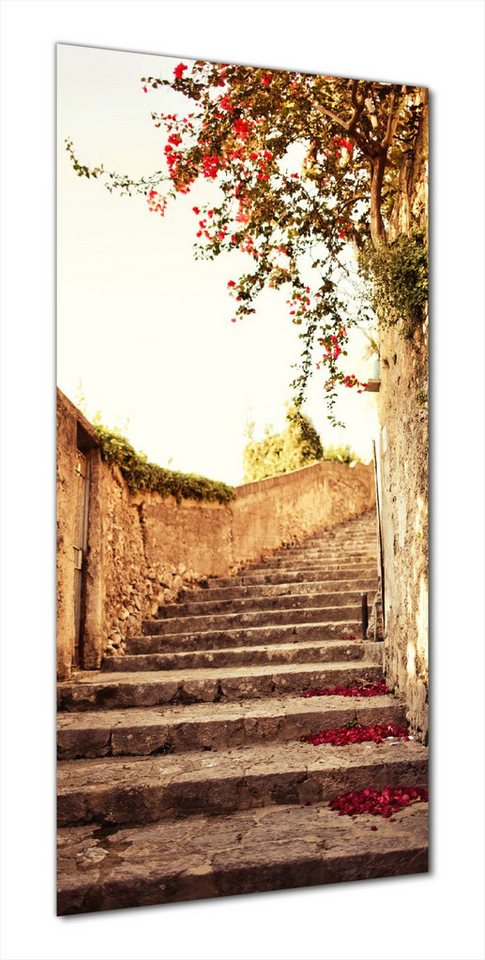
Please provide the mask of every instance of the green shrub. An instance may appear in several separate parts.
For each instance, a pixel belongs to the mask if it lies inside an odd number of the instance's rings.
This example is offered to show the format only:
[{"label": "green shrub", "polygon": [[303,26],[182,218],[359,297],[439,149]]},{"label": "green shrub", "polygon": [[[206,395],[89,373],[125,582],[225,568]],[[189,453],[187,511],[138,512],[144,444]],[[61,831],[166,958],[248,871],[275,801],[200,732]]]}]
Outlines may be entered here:
[{"label": "green shrub", "polygon": [[400,235],[393,243],[376,250],[369,242],[359,253],[359,265],[364,276],[372,285],[372,306],[382,325],[387,326],[396,324],[400,320],[404,321],[406,330],[423,319],[428,299],[428,266],[427,245],[423,234],[418,232]]},{"label": "green shrub", "polygon": [[249,482],[285,474],[323,460],[331,460],[343,463],[350,463],[358,459],[348,446],[331,446],[324,449],[319,435],[310,420],[293,406],[287,412],[287,427],[280,433],[270,435],[261,441],[255,441],[251,438],[244,451],[244,481]]},{"label": "green shrub", "polygon": [[136,451],[126,438],[116,429],[111,430],[105,426],[97,425],[96,430],[100,442],[102,458],[105,462],[118,465],[131,492],[147,491],[156,492],[163,496],[173,495],[179,504],[183,499],[192,499],[200,501],[216,501],[223,503],[234,499],[235,491],[231,486],[193,474],[186,474],[161,467],[148,461],[146,455]]},{"label": "green shrub", "polygon": [[327,461],[331,461],[349,464],[360,462],[360,458],[352,451],[349,445],[333,445],[324,448],[323,453],[322,460]]}]

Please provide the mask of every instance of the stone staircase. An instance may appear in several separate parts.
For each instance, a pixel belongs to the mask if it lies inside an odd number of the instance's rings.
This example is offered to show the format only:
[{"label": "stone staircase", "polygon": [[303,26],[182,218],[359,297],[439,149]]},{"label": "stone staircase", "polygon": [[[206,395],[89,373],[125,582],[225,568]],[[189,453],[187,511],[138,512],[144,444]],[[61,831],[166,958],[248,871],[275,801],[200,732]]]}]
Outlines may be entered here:
[{"label": "stone staircase", "polygon": [[419,742],[393,739],[344,746],[312,745],[300,739],[323,729],[357,724],[406,723],[403,705],[391,695],[373,697],[301,696],[306,690],[382,679],[382,644],[361,640],[361,593],[376,591],[375,517],[368,514],[253,564],[235,577],[211,580],[199,588],[183,591],[177,603],[159,609],[159,618],[145,622],[143,636],[128,639],[126,655],[106,658],[100,671],[78,672],[71,682],[59,683],[58,748],[58,913],[69,914],[417,872],[427,870],[427,805],[419,801],[387,819],[369,815],[339,816],[328,803],[348,791],[389,786],[425,786],[427,778],[427,752]]}]

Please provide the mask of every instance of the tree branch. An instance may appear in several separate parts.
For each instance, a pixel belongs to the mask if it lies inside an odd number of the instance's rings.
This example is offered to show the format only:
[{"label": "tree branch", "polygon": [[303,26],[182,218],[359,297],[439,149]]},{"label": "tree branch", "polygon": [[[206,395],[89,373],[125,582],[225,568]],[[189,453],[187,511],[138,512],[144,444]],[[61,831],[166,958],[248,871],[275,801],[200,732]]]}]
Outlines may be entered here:
[{"label": "tree branch", "polygon": [[389,109],[387,126],[385,135],[381,143],[382,148],[387,151],[392,143],[397,127],[399,120],[400,111],[402,103],[402,98],[399,97],[396,111],[395,109],[397,88],[395,86],[392,91],[390,105]]},{"label": "tree branch", "polygon": [[353,79],[352,83],[351,96],[351,101],[354,108],[352,115],[347,128],[347,132],[352,135],[364,108],[366,87],[364,87],[364,92],[360,99],[357,95],[359,81]]}]

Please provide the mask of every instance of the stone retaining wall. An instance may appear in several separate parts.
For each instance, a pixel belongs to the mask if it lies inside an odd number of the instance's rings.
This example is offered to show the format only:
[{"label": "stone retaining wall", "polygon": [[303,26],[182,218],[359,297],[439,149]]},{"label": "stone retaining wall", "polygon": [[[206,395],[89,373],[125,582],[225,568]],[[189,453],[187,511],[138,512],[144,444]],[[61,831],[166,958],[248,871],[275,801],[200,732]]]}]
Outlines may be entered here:
[{"label": "stone retaining wall", "polygon": [[[414,328],[411,335],[403,336],[403,323],[380,331],[381,383],[378,404],[381,427],[379,450],[384,546],[386,635],[385,640],[385,670],[389,683],[405,696],[409,721],[419,737],[426,740],[428,727],[428,359],[428,319]],[[414,156],[402,171],[406,189],[398,198],[392,215],[390,239],[409,231],[411,224],[418,224],[427,232],[427,193],[428,119],[426,91],[422,90],[424,110]]]},{"label": "stone retaining wall", "polygon": [[118,467],[102,462],[94,428],[62,393],[58,392],[58,673],[61,680],[69,677],[72,670],[75,628],[74,607],[74,549],[76,478],[75,473],[79,436],[89,458],[91,471],[83,635],[80,666],[97,669],[105,652],[123,652],[123,637],[140,633],[143,619],[155,615],[160,604],[175,600],[181,588],[209,577],[230,575],[246,563],[259,560],[264,554],[370,510],[375,501],[373,467],[360,464],[353,466],[324,462],[281,476],[236,487],[236,499],[228,503],[181,501],[151,493],[131,494]]}]

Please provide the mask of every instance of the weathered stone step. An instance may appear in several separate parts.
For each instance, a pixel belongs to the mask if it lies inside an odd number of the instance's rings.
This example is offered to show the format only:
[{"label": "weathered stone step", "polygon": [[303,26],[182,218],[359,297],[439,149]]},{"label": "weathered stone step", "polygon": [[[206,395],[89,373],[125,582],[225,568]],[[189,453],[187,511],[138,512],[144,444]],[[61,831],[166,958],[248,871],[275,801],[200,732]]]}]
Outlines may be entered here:
[{"label": "weathered stone step", "polygon": [[252,573],[241,573],[234,577],[222,578],[215,578],[210,581],[211,588],[215,588],[269,584],[286,584],[317,581],[321,583],[334,581],[343,582],[364,580],[373,582],[377,582],[377,577],[374,569],[366,568],[361,570],[360,568],[340,570],[306,568],[299,570],[276,570],[272,572],[264,571]]},{"label": "weathered stone step", "polygon": [[324,529],[315,532],[305,539],[304,543],[321,542],[326,542],[337,539],[343,539],[347,541],[352,541],[361,539],[365,539],[375,534],[376,528],[376,518],[374,514],[371,522],[360,525],[356,525],[351,528],[346,524],[339,525]]},{"label": "weathered stone step", "polygon": [[93,710],[117,708],[155,706],[159,704],[231,701],[301,693],[309,688],[348,685],[358,679],[378,680],[382,675],[381,667],[369,661],[357,661],[347,663],[311,664],[267,665],[176,671],[165,674],[149,672],[129,673],[86,671],[77,673],[72,681],[58,684],[58,710]]},{"label": "weathered stone step", "polygon": [[361,562],[357,565],[352,562],[348,564],[343,562],[335,563],[320,562],[313,560],[306,562],[302,561],[296,564],[292,561],[281,561],[251,566],[239,572],[237,576],[247,577],[262,573],[273,574],[288,574],[291,582],[293,573],[300,574],[309,571],[319,572],[324,580],[328,572],[331,575],[338,572],[341,579],[360,578],[376,575],[376,560]]},{"label": "weathered stone step", "polygon": [[[361,621],[356,619],[321,623],[316,622],[268,626],[247,627],[245,628],[169,634],[152,633],[126,639],[126,652],[131,654],[205,650],[254,645],[259,646],[275,642],[298,642],[298,640],[344,640],[349,636],[361,635]],[[164,621],[152,621],[144,623],[144,629],[155,628]]]},{"label": "weathered stone step", "polygon": [[[366,644],[353,641],[341,642],[324,641],[319,643],[314,641],[298,642],[272,645],[228,648],[182,652],[138,654],[106,657],[102,665],[102,671],[144,671],[159,670],[166,671],[235,665],[245,666],[260,664],[274,664],[316,662],[339,662],[364,658]],[[374,644],[379,649],[380,645]]]},{"label": "weathered stone step", "polygon": [[360,601],[350,605],[344,605],[321,607],[309,605],[305,607],[277,609],[279,608],[231,612],[218,614],[214,613],[196,616],[156,618],[144,621],[143,629],[146,634],[171,635],[178,633],[199,633],[264,626],[289,625],[316,622],[320,623],[333,622],[340,620],[358,620],[361,615],[361,605]]},{"label": "weathered stone step", "polygon": [[339,546],[345,549],[375,546],[377,537],[377,527],[371,531],[363,531],[360,533],[355,533],[351,536],[344,533],[338,533],[334,531],[328,531],[324,536],[316,536],[303,541],[279,548],[276,552],[305,550],[306,549],[327,549],[335,546]]},{"label": "weathered stone step", "polygon": [[362,555],[345,555],[341,553],[328,556],[323,556],[319,554],[307,555],[309,554],[270,557],[263,561],[256,562],[247,566],[242,572],[250,572],[257,569],[286,567],[290,569],[321,568],[338,569],[343,566],[357,566],[376,565],[377,560],[375,552]]},{"label": "weathered stone step", "polygon": [[95,822],[111,825],[150,823],[168,817],[208,813],[216,815],[278,803],[295,804],[327,802],[351,790],[360,790],[370,785],[380,790],[385,786],[425,786],[427,782],[427,749],[418,743],[395,740],[337,747],[327,745],[318,747],[299,742],[251,746],[207,753],[189,753],[140,759],[115,758],[60,761],[57,770],[57,817],[59,825]]},{"label": "weathered stone step", "polygon": [[354,723],[373,725],[380,723],[405,724],[405,707],[394,697],[388,695],[370,698],[358,698],[331,696],[306,698],[302,697],[288,697],[213,704],[199,704],[137,709],[65,713],[58,714],[58,758],[64,760],[112,756],[166,754],[200,750],[215,750],[260,742],[297,740],[318,730]]},{"label": "weathered stone step", "polygon": [[369,536],[355,538],[335,537],[330,537],[323,539],[317,539],[309,540],[276,550],[275,553],[302,553],[307,551],[339,549],[346,550],[375,549],[376,545],[376,533]]},{"label": "weathered stone step", "polygon": [[182,603],[167,604],[160,607],[157,616],[166,620],[173,617],[191,617],[195,616],[261,610],[265,611],[277,609],[294,609],[335,606],[335,607],[360,606],[362,591],[354,591],[338,591],[323,593],[300,593],[285,595],[279,593],[257,596],[245,596],[231,599],[207,600],[203,599],[205,591],[201,593],[201,599],[197,601],[189,601]]},{"label": "weathered stone step", "polygon": [[394,815],[394,822],[369,815],[352,818],[339,815],[320,804],[299,807],[279,805],[214,817],[200,816],[162,821],[156,824],[112,830],[93,825],[60,829],[58,835],[58,915],[66,915],[137,906],[185,901],[378,877],[414,874],[427,871],[427,842],[428,826],[427,805],[419,802]]},{"label": "weathered stone step", "polygon": [[377,554],[375,541],[372,545],[362,546],[357,546],[346,544],[339,545],[339,544],[324,548],[322,547],[298,547],[282,550],[275,551],[275,553],[263,555],[259,562],[270,562],[275,559],[293,559],[298,561],[315,558],[324,561],[346,559],[344,560],[373,559]]},{"label": "weathered stone step", "polygon": [[360,570],[374,569],[376,562],[376,557],[367,557],[362,560],[356,560],[352,557],[339,557],[332,560],[321,560],[314,557],[297,559],[293,557],[275,557],[265,562],[253,563],[240,572],[242,576],[265,569],[270,573],[277,570],[345,570],[356,571],[360,577]]},{"label": "weathered stone step", "polygon": [[207,586],[182,590],[179,595],[179,601],[184,602],[204,602],[223,599],[228,600],[247,598],[290,597],[303,593],[307,596],[333,591],[340,592],[370,592],[377,589],[377,576],[364,579],[322,579],[318,577],[310,580],[300,579],[292,583],[286,583],[245,585],[239,582],[233,583],[236,578],[227,580],[227,586],[214,586],[214,580],[207,581]]},{"label": "weathered stone step", "polygon": [[360,551],[337,549],[329,550],[325,551],[321,550],[314,550],[286,551],[264,556],[256,563],[251,565],[251,567],[283,561],[290,563],[297,563],[315,561],[323,563],[327,562],[334,563],[343,562],[354,563],[370,561],[375,561],[376,557],[376,552],[375,548]]}]

